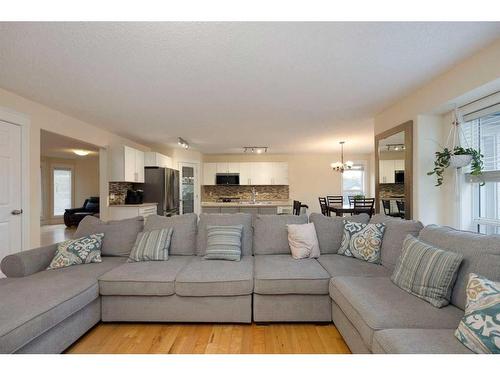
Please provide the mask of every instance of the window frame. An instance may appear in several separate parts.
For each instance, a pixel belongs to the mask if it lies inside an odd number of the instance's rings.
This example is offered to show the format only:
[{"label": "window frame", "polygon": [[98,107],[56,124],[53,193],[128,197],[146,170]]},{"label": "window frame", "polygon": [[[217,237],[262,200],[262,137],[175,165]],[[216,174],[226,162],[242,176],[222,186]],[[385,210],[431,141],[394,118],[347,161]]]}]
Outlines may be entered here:
[{"label": "window frame", "polygon": [[[343,197],[344,195],[344,200],[347,200],[347,196],[353,194],[347,193],[346,193],[344,181],[344,177],[346,172],[355,171],[360,171],[362,172],[361,177],[362,175],[362,184],[361,182],[362,187],[361,194],[366,196],[367,190],[367,177],[366,164],[365,162],[357,161],[358,162],[354,162],[353,167],[351,170],[347,170],[342,173],[341,182],[341,190]],[[352,192],[352,189],[347,191]],[[348,203],[348,201],[347,201],[343,203]],[[358,168],[353,168],[355,167],[360,167]]]},{"label": "window frame", "polygon": [[50,217],[56,219],[62,218],[65,214],[57,215],[56,216],[54,208],[55,198],[55,189],[54,172],[57,170],[67,170],[71,171],[71,204],[71,208],[75,207],[75,190],[76,192],[75,183],[75,170],[74,165],[70,164],[60,163],[55,164],[51,164],[50,173]]}]

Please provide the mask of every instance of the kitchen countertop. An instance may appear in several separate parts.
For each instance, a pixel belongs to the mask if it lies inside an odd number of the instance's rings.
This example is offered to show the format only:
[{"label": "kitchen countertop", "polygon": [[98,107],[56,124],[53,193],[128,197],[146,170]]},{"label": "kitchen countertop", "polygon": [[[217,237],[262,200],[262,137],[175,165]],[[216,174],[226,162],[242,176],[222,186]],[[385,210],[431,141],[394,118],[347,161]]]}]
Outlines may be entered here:
[{"label": "kitchen countertop", "polygon": [[157,206],[156,205],[159,203],[144,203],[142,204],[113,204],[108,206],[111,207],[145,207],[153,205]]},{"label": "kitchen countertop", "polygon": [[233,202],[202,202],[201,205],[203,207],[269,207],[288,206],[292,206],[293,202],[289,200],[275,200],[273,201],[256,201],[256,203],[245,201],[237,202],[239,201]]}]

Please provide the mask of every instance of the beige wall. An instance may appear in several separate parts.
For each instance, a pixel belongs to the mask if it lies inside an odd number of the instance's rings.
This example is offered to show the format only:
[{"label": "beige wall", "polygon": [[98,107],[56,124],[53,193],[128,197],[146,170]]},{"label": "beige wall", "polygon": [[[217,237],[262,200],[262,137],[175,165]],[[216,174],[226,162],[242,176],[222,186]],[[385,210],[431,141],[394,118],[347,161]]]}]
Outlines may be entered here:
[{"label": "beige wall", "polygon": [[[268,154],[266,155],[230,155],[226,154],[218,155],[204,155],[203,162],[250,162],[261,161],[288,162],[289,174],[289,185],[290,199],[294,200],[298,200],[309,206],[309,212],[320,212],[318,200],[318,196],[334,195],[341,194],[342,190],[340,173],[332,171],[330,164],[335,161],[340,160],[340,154],[333,153],[331,154],[301,154],[279,155]],[[373,177],[372,168],[373,162],[372,154],[345,154],[345,159],[365,164],[367,180],[365,184],[365,188],[370,196],[373,196]]]},{"label": "beige wall", "polygon": [[445,141],[449,124],[449,118],[445,115],[456,105],[462,105],[499,90],[500,86],[500,38],[497,41],[470,57],[466,59],[420,88],[379,113],[375,117],[375,134],[379,134],[384,131],[410,120],[414,121],[414,167],[413,186],[414,194],[413,198],[414,218],[422,220],[424,224],[436,223],[458,226],[456,203],[455,196],[451,193],[454,189],[449,177],[444,186],[439,188],[434,187],[435,179],[425,174],[433,168],[434,153]]},{"label": "beige wall", "polygon": [[[146,151],[151,148],[129,140],[77,119],[2,89],[0,89],[0,106],[7,111],[19,113],[28,116],[31,122],[29,136],[29,140],[30,198],[29,207],[30,247],[38,246],[40,242],[40,213],[41,209],[40,188],[40,130],[42,129],[80,140],[101,147],[105,147],[115,144],[125,144]],[[100,198],[105,201],[108,195],[107,188],[107,169],[102,167],[105,163],[104,159],[101,165],[100,182]]]},{"label": "beige wall", "polygon": [[99,161],[98,157],[92,156],[89,156],[76,159],[65,159],[42,157],[41,161],[44,166],[42,169],[42,181],[43,187],[42,191],[43,209],[42,224],[48,224],[63,223],[62,218],[56,219],[52,218],[51,210],[53,203],[53,188],[52,167],[59,165],[66,165],[72,167],[74,172],[73,181],[73,207],[80,207],[83,203],[85,199],[91,196],[99,196]]}]

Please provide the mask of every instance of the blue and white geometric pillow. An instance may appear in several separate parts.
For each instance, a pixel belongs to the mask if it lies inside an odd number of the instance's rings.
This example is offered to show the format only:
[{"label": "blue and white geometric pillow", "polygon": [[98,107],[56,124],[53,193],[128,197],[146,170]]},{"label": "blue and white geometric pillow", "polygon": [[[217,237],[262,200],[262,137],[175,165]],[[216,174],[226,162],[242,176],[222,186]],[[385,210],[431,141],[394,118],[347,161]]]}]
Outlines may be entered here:
[{"label": "blue and white geometric pillow", "polygon": [[55,255],[47,269],[56,269],[75,265],[93,263],[98,263],[102,262],[101,257],[101,248],[104,236],[104,232],[98,234],[94,234],[76,239],[69,240],[62,242],[59,244]]},{"label": "blue and white geometric pillow", "polygon": [[344,220],[344,229],[342,242],[338,254],[363,260],[370,263],[379,263],[381,254],[381,246],[385,230],[385,224],[381,223],[373,224],[365,224]]},{"label": "blue and white geometric pillow", "polygon": [[492,281],[471,272],[466,289],[467,300],[466,301],[465,314],[455,332],[455,336],[467,347],[475,353],[500,354],[500,282],[496,282]]}]

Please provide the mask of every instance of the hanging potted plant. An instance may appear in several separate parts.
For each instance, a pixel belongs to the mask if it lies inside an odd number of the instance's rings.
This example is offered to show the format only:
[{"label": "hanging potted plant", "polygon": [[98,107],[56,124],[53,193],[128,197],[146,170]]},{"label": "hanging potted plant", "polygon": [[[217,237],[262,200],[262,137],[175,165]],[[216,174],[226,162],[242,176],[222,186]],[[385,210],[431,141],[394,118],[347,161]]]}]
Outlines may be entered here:
[{"label": "hanging potted plant", "polygon": [[[459,144],[460,140],[460,134],[462,134],[461,123],[458,116],[458,112],[455,108],[454,119],[452,123],[452,127],[448,136],[447,143],[451,147],[444,147],[441,151],[437,151],[435,154],[434,169],[426,174],[431,175],[436,175],[436,186],[442,185],[444,177],[444,172],[446,168],[451,167],[457,169],[471,165],[471,169],[470,174],[476,177],[481,176],[483,167],[482,154],[477,150],[471,147],[464,148]],[[484,186],[484,181],[479,184]]]}]

